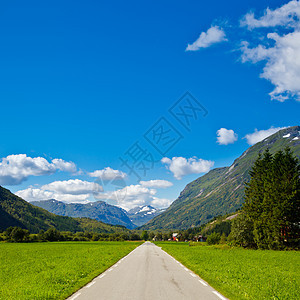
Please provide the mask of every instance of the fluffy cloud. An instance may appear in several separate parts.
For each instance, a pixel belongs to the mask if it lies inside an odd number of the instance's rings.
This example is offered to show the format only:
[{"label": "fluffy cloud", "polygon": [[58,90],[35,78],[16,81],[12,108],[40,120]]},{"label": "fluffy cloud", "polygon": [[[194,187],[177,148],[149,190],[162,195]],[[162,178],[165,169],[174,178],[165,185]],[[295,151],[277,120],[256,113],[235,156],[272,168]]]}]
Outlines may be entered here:
[{"label": "fluffy cloud", "polygon": [[57,170],[73,173],[77,172],[76,171],[76,165],[72,162],[67,162],[61,159],[54,159],[52,160],[52,164]]},{"label": "fluffy cloud", "polygon": [[170,206],[172,202],[171,200],[165,198],[161,198],[153,197],[153,200],[151,202],[151,206],[158,208],[166,208]]},{"label": "fluffy cloud", "polygon": [[24,181],[30,176],[39,176],[53,174],[58,170],[63,171],[72,172],[72,173],[76,171],[76,165],[72,162],[67,162],[61,159],[54,159],[49,163],[45,158],[39,157],[34,157],[36,158],[29,157],[25,154],[20,154],[16,155],[10,155],[4,158],[0,162],[0,185],[15,185],[19,184]]},{"label": "fluffy cloud", "polygon": [[282,102],[293,96],[296,100],[300,101],[300,84],[299,86],[300,78],[300,32],[296,31],[279,37],[278,33],[270,33],[266,36],[275,41],[275,46],[267,48],[261,44],[254,48],[249,48],[248,43],[244,42],[242,45],[242,58],[243,62],[249,61],[254,62],[265,60],[267,61],[262,73],[261,77],[270,81],[276,88],[270,93],[271,99],[277,100]]},{"label": "fluffy cloud", "polygon": [[112,191],[104,191],[102,186],[95,182],[84,181],[77,179],[72,180],[62,181],[57,181],[44,185],[39,188],[30,187],[26,189],[16,192],[17,195],[28,201],[36,201],[52,199],[57,199],[55,200],[71,203],[89,203],[93,198],[97,200],[102,200],[118,206],[124,209],[128,210],[137,206],[150,205],[160,208],[164,208],[170,205],[172,201],[164,198],[160,198],[156,196],[157,190],[149,187],[164,188],[173,184],[164,180],[153,180],[141,182],[141,184],[135,185],[131,185]]},{"label": "fluffy cloud", "polygon": [[250,145],[253,145],[263,140],[269,136],[287,127],[275,127],[277,128],[272,127],[271,128],[266,130],[262,130],[258,131],[259,130],[255,129],[255,132],[250,134],[248,134],[244,137],[247,139],[247,143]]},{"label": "fluffy cloud", "polygon": [[55,199],[59,201],[74,203],[78,202],[81,203],[86,203],[90,201],[88,201],[89,195],[84,194],[80,195],[61,194],[50,191],[46,191],[41,189],[35,188],[27,188],[27,189],[16,192],[17,195],[27,201],[39,201],[44,200]]},{"label": "fluffy cloud", "polygon": [[236,141],[238,140],[238,136],[233,130],[229,130],[225,128],[220,128],[217,132],[217,142],[221,145],[225,145],[232,144]]},{"label": "fluffy cloud", "polygon": [[171,159],[164,157],[161,161],[162,163],[167,165],[166,167],[172,172],[175,178],[179,180],[184,176],[190,174],[197,174],[207,172],[213,167],[214,163],[213,161],[210,161],[196,158],[196,157],[189,158],[187,159],[183,157],[174,157]]},{"label": "fluffy cloud", "polygon": [[130,185],[116,191],[111,191],[100,193],[95,197],[96,199],[113,201],[116,205],[126,210],[132,209],[137,206],[150,205],[161,208],[169,206],[172,201],[167,199],[162,199],[155,196],[157,192],[155,189],[151,189],[146,187],[139,184],[140,185]]},{"label": "fluffy cloud", "polygon": [[246,14],[240,22],[242,26],[246,26],[250,29],[256,28],[267,27],[283,26],[288,27],[298,27],[300,23],[298,23],[300,15],[300,2],[295,0],[294,0],[274,10],[267,8],[265,11],[263,16],[257,19],[255,17],[253,12]]},{"label": "fluffy cloud", "polygon": [[[95,191],[96,185],[96,184],[92,182],[84,181],[77,179],[73,179],[75,180],[60,181],[56,181],[46,185],[42,186],[42,189],[45,190],[53,191],[57,193],[64,194],[77,195],[84,194],[88,194]],[[103,191],[102,187],[97,191]]]},{"label": "fluffy cloud", "polygon": [[[275,27],[279,26],[286,30],[291,31],[281,35],[277,33],[271,32],[267,34],[267,40],[264,40],[256,46],[251,48],[247,41],[242,42],[241,50],[242,52],[242,61],[255,63],[261,61],[265,61],[266,63],[260,76],[270,81],[275,86],[274,90],[270,93],[271,99],[277,100],[282,102],[290,98],[294,98],[300,102],[300,20],[300,1],[290,1],[290,2],[275,10],[266,9],[265,15],[258,19],[255,18],[253,13],[247,14],[242,21],[241,24],[246,26],[250,29],[264,27]],[[270,44],[274,46],[265,46]]]},{"label": "fluffy cloud", "polygon": [[99,178],[103,180],[107,180],[108,181],[116,179],[125,179],[127,175],[127,174],[121,171],[112,169],[113,168],[107,167],[101,170],[97,170],[87,174],[91,177],[95,177]]},{"label": "fluffy cloud", "polygon": [[228,41],[225,37],[225,32],[217,26],[212,26],[206,31],[208,32],[202,32],[197,40],[191,44],[188,44],[186,51],[196,51],[200,49],[201,48],[205,48],[209,47],[214,44],[224,41]]},{"label": "fluffy cloud", "polygon": [[97,195],[103,191],[103,188],[99,184],[76,179],[74,180],[60,181],[56,181],[46,185],[44,185],[40,188],[29,188],[16,192],[17,195],[24,199],[28,201],[37,201],[42,200],[55,199],[59,201],[70,202],[79,202],[83,203],[88,202],[88,199],[94,195]]},{"label": "fluffy cloud", "polygon": [[145,187],[156,188],[167,188],[173,186],[173,183],[166,180],[150,180],[148,181],[140,181],[140,184]]}]

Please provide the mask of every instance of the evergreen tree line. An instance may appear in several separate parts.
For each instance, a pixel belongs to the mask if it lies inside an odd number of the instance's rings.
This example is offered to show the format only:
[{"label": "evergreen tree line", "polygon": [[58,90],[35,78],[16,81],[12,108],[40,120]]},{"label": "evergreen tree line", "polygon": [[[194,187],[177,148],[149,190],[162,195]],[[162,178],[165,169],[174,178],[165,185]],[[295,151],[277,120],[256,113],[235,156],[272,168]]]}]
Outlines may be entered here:
[{"label": "evergreen tree line", "polygon": [[239,216],[233,222],[230,237],[235,243],[245,247],[250,247],[262,249],[272,249],[299,248],[300,226],[300,167],[299,160],[294,156],[288,147],[283,151],[279,151],[272,155],[268,150],[258,157],[254,164],[250,173],[250,181],[246,184],[245,197],[245,201]]},{"label": "evergreen tree line", "polygon": [[140,234],[137,232],[126,233],[122,232],[118,233],[107,233],[83,232],[79,232],[73,233],[69,231],[60,231],[54,228],[50,228],[46,231],[42,230],[37,234],[31,234],[28,230],[17,227],[8,227],[4,232],[0,234],[0,241],[13,242],[40,242],[51,241],[49,242],[58,241],[114,241],[137,240],[141,240]]}]

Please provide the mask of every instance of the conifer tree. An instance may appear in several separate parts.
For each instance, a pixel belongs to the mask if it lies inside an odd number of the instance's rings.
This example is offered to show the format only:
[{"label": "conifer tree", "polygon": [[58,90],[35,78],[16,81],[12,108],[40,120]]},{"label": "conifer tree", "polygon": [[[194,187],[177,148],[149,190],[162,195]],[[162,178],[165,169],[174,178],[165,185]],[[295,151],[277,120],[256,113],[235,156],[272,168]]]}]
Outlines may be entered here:
[{"label": "conifer tree", "polygon": [[256,160],[250,173],[251,179],[246,185],[245,196],[245,202],[243,206],[242,211],[248,223],[252,224],[254,241],[258,248],[281,249],[287,246],[299,246],[300,210],[300,169],[299,160],[294,156],[288,147],[283,151],[279,151],[273,155],[267,150]]}]

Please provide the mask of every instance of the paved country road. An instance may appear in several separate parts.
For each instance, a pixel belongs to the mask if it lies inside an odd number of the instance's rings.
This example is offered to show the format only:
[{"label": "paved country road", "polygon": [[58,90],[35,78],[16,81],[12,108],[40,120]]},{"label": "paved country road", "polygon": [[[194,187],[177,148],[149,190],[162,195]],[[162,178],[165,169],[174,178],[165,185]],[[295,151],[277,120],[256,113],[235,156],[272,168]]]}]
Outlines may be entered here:
[{"label": "paved country road", "polygon": [[94,300],[98,299],[113,300],[169,300],[201,299],[210,300],[215,300],[226,299],[191,271],[186,268],[172,257],[165,252],[159,247],[149,242],[146,242],[134,250],[109,269],[97,277],[91,282],[71,296],[68,300]]}]

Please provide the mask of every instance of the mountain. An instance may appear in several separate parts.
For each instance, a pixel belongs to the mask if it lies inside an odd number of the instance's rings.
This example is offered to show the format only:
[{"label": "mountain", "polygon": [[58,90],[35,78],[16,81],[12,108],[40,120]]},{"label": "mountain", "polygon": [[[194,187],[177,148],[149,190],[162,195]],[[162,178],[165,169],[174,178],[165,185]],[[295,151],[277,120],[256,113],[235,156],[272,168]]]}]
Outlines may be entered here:
[{"label": "mountain", "polygon": [[167,210],[141,227],[141,229],[157,230],[158,229],[185,229],[206,223],[211,219],[217,216],[232,213],[239,209],[244,201],[244,182],[249,180],[249,172],[253,163],[257,158],[259,153],[261,153],[268,148],[271,153],[282,150],[288,145],[296,155],[300,158],[300,126],[294,126],[282,130],[272,135],[260,142],[249,148],[238,158],[233,163],[230,167],[226,167],[214,169],[187,185],[180,195]]},{"label": "mountain", "polygon": [[83,217],[97,220],[108,224],[125,226],[129,229],[132,229],[136,227],[127,215],[125,210],[115,206],[107,204],[106,202],[100,201],[85,204],[75,203],[66,203],[52,199],[51,200],[35,201],[30,203],[34,205],[42,208],[52,213],[63,216],[67,216],[75,218],[79,217],[81,218]]},{"label": "mountain", "polygon": [[137,226],[141,226],[160,214],[165,210],[161,209],[158,209],[153,207],[149,205],[145,205],[147,206],[139,206],[132,209],[127,212],[127,214],[131,221]]},{"label": "mountain", "polygon": [[37,233],[41,230],[46,230],[53,227],[61,231],[68,231],[77,232],[86,230],[101,233],[108,233],[125,232],[129,231],[125,227],[107,224],[86,218],[79,218],[75,219],[70,217],[56,215],[45,210],[39,207],[34,206],[21,198],[15,195],[8,190],[0,186],[0,231],[6,229],[11,226],[18,226],[22,228],[27,229],[32,233]]},{"label": "mountain", "polygon": [[21,198],[13,194],[8,190],[0,186],[0,229],[3,230],[10,226],[19,226],[28,229],[30,232],[35,233],[39,232],[40,229],[46,230],[52,226],[62,231],[81,231],[79,223],[75,220],[71,218],[65,217],[57,216],[46,211],[40,208],[34,206],[30,204]]}]

